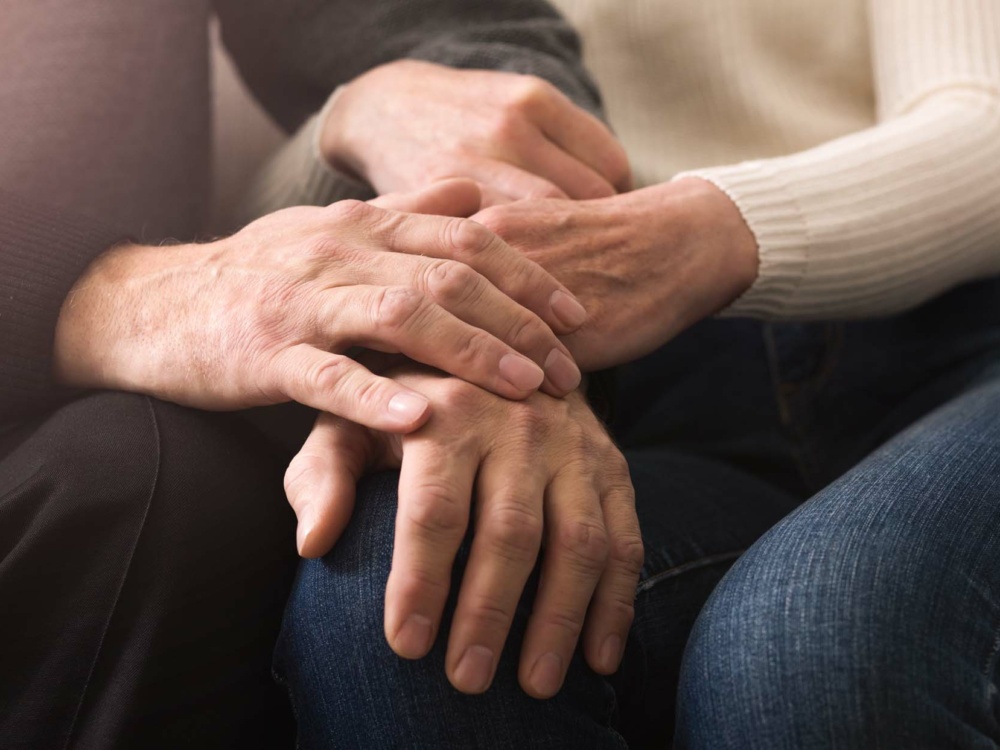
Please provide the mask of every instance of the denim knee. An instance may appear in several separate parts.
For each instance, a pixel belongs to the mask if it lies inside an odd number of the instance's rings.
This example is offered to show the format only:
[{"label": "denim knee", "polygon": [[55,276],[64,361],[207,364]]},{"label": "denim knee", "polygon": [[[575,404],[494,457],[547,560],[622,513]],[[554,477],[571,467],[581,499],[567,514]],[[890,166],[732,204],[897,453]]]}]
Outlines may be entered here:
[{"label": "denim knee", "polygon": [[366,478],[359,487],[355,512],[346,532],[326,558],[301,563],[275,654],[275,676],[288,690],[298,721],[298,746],[304,750],[335,746],[371,749],[402,747],[446,749],[451,748],[622,748],[623,740],[611,727],[615,695],[605,679],[590,671],[579,656],[574,658],[563,692],[548,701],[538,701],[524,694],[517,681],[519,651],[531,606],[531,591],[522,599],[492,687],[483,695],[462,695],[449,684],[445,671],[447,636],[469,544],[459,550],[440,636],[428,656],[416,661],[401,660],[387,645],[383,627],[385,588],[392,557],[398,474],[388,473]]},{"label": "denim knee", "polygon": [[915,428],[807,503],[764,536],[723,579],[699,617],[684,656],[678,710],[677,748],[764,748],[768,749],[994,747],[1000,735],[996,685],[1000,614],[1000,483],[1000,430],[987,405],[1000,405],[1000,399],[978,399],[976,410]]}]

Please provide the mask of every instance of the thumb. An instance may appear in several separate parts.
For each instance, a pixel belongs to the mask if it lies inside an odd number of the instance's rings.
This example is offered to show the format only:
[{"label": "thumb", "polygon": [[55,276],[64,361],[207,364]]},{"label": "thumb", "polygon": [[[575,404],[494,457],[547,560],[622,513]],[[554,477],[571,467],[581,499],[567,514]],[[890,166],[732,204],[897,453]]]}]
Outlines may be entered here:
[{"label": "thumb", "polygon": [[467,179],[448,179],[433,184],[418,191],[407,193],[395,193],[385,195],[368,202],[379,208],[409,213],[467,218],[480,210],[482,202],[482,194],[477,183]]},{"label": "thumb", "polygon": [[348,524],[354,508],[356,486],[366,468],[375,460],[377,437],[367,428],[328,413],[321,413],[303,447],[290,463],[285,475],[285,489],[288,500],[298,518],[297,545],[300,556],[308,558],[321,557],[330,551]]}]

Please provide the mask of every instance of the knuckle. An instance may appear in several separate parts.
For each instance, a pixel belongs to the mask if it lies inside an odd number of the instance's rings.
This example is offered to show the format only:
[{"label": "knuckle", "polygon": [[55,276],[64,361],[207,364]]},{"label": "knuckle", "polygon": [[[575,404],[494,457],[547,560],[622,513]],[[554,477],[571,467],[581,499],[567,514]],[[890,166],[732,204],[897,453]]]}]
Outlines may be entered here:
[{"label": "knuckle", "polygon": [[394,583],[395,591],[398,595],[400,600],[412,602],[425,601],[429,598],[443,598],[447,593],[450,581],[448,577],[437,574],[424,565],[414,564],[408,567],[404,574],[400,575]]},{"label": "knuckle", "polygon": [[519,562],[534,561],[542,542],[543,524],[541,518],[522,503],[507,502],[493,509],[483,520],[483,533],[493,550],[505,557]]},{"label": "knuckle", "polygon": [[574,641],[578,640],[583,628],[583,622],[582,617],[571,611],[556,610],[547,614],[544,618],[544,622],[548,627],[564,632],[570,639]]},{"label": "knuckle", "polygon": [[425,299],[422,293],[415,289],[404,287],[390,287],[382,290],[377,294],[373,302],[372,318],[376,326],[391,329],[398,329],[403,328],[410,324],[420,311],[425,303]]},{"label": "knuckle", "polygon": [[481,624],[485,629],[496,632],[505,632],[509,627],[513,619],[513,613],[492,598],[484,595],[476,596],[469,606],[469,613],[472,619]]},{"label": "knuckle", "polygon": [[606,565],[609,553],[609,540],[607,532],[603,527],[592,521],[580,519],[573,519],[562,525],[558,530],[558,545],[584,568],[588,570],[601,569]]},{"label": "knuckle", "polygon": [[334,356],[326,359],[314,366],[307,376],[307,381],[313,390],[320,393],[334,393],[343,386],[343,381],[349,377],[352,368],[347,358]]},{"label": "knuckle", "polygon": [[547,343],[555,343],[550,330],[539,318],[529,312],[522,312],[516,315],[505,337],[505,341],[521,351],[525,350],[535,344],[541,346]]},{"label": "knuckle", "polygon": [[477,373],[482,372],[481,363],[488,358],[487,354],[492,348],[493,340],[490,335],[478,330],[474,330],[466,334],[463,334],[456,344],[451,358],[455,368],[467,373]]},{"label": "knuckle", "polygon": [[545,80],[533,75],[521,75],[511,88],[508,106],[518,112],[530,112],[551,98],[555,88]]},{"label": "knuckle", "polygon": [[482,211],[476,215],[475,221],[484,226],[493,233],[501,237],[505,236],[505,231],[509,232],[511,225],[509,218],[510,211],[504,206],[493,206]]},{"label": "knuckle", "polygon": [[638,575],[645,562],[645,553],[644,544],[641,537],[638,533],[617,534],[611,541],[609,554],[612,561],[620,565],[631,574]]},{"label": "knuckle", "polygon": [[494,245],[495,235],[483,225],[469,219],[450,219],[446,225],[447,238],[446,243],[452,250],[457,260],[471,259],[488,250]]},{"label": "knuckle", "polygon": [[426,283],[428,289],[434,299],[440,302],[458,302],[466,298],[477,290],[480,280],[480,275],[470,267],[458,261],[446,260],[440,260],[429,264]]},{"label": "knuckle", "polygon": [[442,381],[440,389],[435,398],[435,403],[447,413],[456,413],[467,414],[473,412],[484,395],[478,388],[463,380],[456,378],[449,378]]},{"label": "knuckle", "polygon": [[284,475],[283,485],[287,496],[292,506],[296,508],[298,504],[297,491],[308,479],[321,473],[325,467],[321,457],[311,454],[299,453],[290,463]]},{"label": "knuckle", "polygon": [[503,145],[517,144],[521,139],[523,127],[521,120],[520,107],[515,105],[507,109],[501,109],[488,123],[486,136],[491,143]]},{"label": "knuckle", "polygon": [[382,405],[388,401],[386,394],[384,382],[375,378],[364,378],[361,383],[353,384],[350,391],[352,401],[361,412],[370,414],[375,412]]},{"label": "knuckle", "polygon": [[454,493],[445,487],[431,484],[423,487],[416,493],[407,510],[406,518],[423,536],[432,540],[451,540],[461,537],[464,533],[468,516],[467,505],[454,499]]},{"label": "knuckle", "polygon": [[[517,402],[510,406],[509,426],[514,434],[521,438],[526,438],[530,444],[538,444],[544,442],[548,438],[552,424],[549,414],[539,406],[537,402],[529,401],[527,402]],[[540,402],[546,404],[550,402]]]},{"label": "knuckle", "polygon": [[371,220],[378,212],[377,208],[359,200],[350,199],[336,202],[326,208],[327,216],[330,221],[337,223],[345,223],[349,224]]}]

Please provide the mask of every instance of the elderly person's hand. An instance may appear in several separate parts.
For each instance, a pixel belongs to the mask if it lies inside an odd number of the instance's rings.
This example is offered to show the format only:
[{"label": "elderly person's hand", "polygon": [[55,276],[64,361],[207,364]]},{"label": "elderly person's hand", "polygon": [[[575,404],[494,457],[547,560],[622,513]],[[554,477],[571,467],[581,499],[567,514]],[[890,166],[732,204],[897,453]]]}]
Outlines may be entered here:
[{"label": "elderly person's hand", "polygon": [[457,379],[413,369],[394,376],[403,384],[424,394],[436,405],[433,417],[422,429],[403,437],[374,432],[329,415],[320,416],[312,434],[286,473],[286,491],[299,520],[299,550],[306,557],[318,557],[329,551],[352,516],[356,483],[368,469],[401,467],[393,563],[386,591],[385,634],[394,651],[407,659],[427,655],[439,632],[456,554],[472,517],[473,541],[450,631],[445,667],[451,683],[462,692],[481,693],[490,685],[517,606],[537,560],[541,559],[541,578],[520,657],[520,683],[530,695],[546,699],[559,691],[581,632],[585,659],[597,673],[612,674],[619,665],[633,616],[633,599],[644,554],[627,464],[579,392],[560,400],[539,393],[522,402],[511,402]]},{"label": "elderly person's hand", "polygon": [[375,68],[341,89],[322,126],[321,151],[327,160],[342,171],[365,179],[380,193],[411,191],[443,178],[464,177],[477,181],[483,188],[485,206],[528,198],[558,197],[579,199],[605,197],[630,186],[630,169],[625,151],[602,122],[578,107],[552,85],[535,77],[503,72],[458,70],[414,60],[403,60]]},{"label": "elderly person's hand", "polygon": [[758,270],[757,241],[732,201],[709,181],[687,178],[606,199],[581,202],[554,200],[517,203],[488,209],[473,217],[547,270],[573,291],[588,309],[589,316],[582,328],[564,339],[585,372],[629,362],[655,350],[684,329],[730,304],[753,284]]},{"label": "elderly person's hand", "polygon": [[[407,214],[359,202],[344,202],[324,208],[306,207],[287,209],[257,221],[231,237],[208,244],[165,247],[122,246],[95,261],[74,288],[63,307],[55,336],[56,377],[69,386],[135,391],[198,408],[224,410],[294,401],[388,431],[410,431],[425,421],[431,408],[426,398],[389,379],[378,377],[344,354],[354,346],[396,353],[441,369],[509,398],[524,399],[538,388],[562,396],[578,387],[581,375],[553,331],[565,333],[579,326],[586,314],[557,281],[478,224],[465,219]],[[470,181],[443,183],[423,195],[380,199],[382,204],[418,211],[452,206],[465,213],[478,207],[479,192]]]}]

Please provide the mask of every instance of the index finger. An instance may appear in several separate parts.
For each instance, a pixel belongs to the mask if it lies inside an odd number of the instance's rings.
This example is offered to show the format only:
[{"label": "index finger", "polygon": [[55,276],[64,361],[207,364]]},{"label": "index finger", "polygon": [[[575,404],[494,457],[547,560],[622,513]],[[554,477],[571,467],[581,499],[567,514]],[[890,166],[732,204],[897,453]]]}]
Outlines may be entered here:
[{"label": "index finger", "polygon": [[558,334],[568,334],[580,328],[587,319],[587,312],[567,288],[539,265],[520,254],[484,226],[467,219],[419,216],[386,212],[372,232],[383,248],[390,251],[460,261],[477,271],[508,296],[536,314]]},{"label": "index finger", "polygon": [[568,97],[553,87],[551,96],[539,97],[533,119],[544,134],[557,145],[591,168],[622,192],[630,190],[632,186],[631,168],[626,151],[606,125],[593,115],[574,104]]}]

